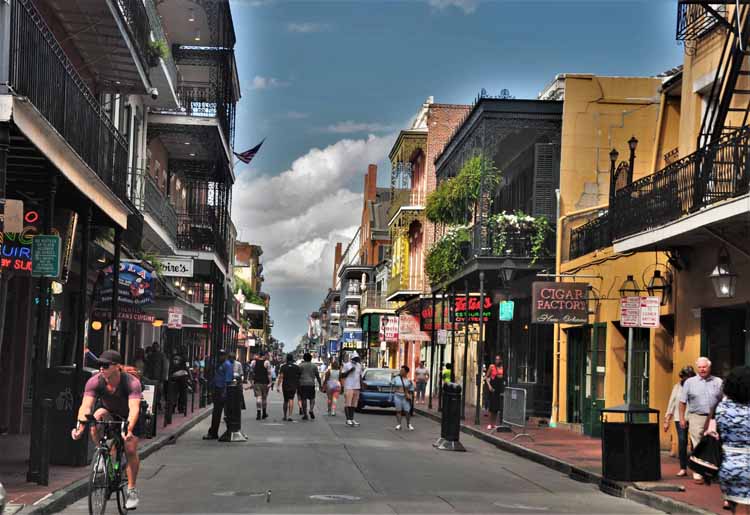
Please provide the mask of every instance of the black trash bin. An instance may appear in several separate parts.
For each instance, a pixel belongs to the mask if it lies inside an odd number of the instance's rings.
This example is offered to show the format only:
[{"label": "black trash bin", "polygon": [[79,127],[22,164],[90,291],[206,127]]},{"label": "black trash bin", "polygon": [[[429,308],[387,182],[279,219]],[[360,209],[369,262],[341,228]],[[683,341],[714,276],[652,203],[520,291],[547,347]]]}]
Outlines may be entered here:
[{"label": "black trash bin", "polygon": [[73,466],[81,466],[89,464],[94,448],[88,435],[75,442],[71,437],[71,430],[75,427],[78,408],[76,404],[76,397],[81,398],[85,384],[97,370],[83,367],[81,382],[81,391],[78,396],[74,395],[75,365],[61,365],[45,370],[42,397],[52,399],[52,406],[49,412],[50,450],[50,464]]},{"label": "black trash bin", "polygon": [[459,440],[460,432],[460,425],[462,401],[462,388],[460,384],[454,383],[447,383],[443,385],[441,402],[442,406],[441,431],[441,438],[433,445],[441,450],[465,451],[465,449]]},{"label": "black trash bin", "polygon": [[620,481],[656,481],[661,479],[659,428],[659,411],[640,404],[625,404],[618,406],[599,410],[602,430],[602,472],[605,479]]},{"label": "black trash bin", "polygon": [[142,378],[141,381],[143,389],[143,397],[147,404],[147,411],[139,415],[143,424],[145,438],[154,438],[157,434],[157,419],[159,406],[161,395],[161,382],[146,378]]}]

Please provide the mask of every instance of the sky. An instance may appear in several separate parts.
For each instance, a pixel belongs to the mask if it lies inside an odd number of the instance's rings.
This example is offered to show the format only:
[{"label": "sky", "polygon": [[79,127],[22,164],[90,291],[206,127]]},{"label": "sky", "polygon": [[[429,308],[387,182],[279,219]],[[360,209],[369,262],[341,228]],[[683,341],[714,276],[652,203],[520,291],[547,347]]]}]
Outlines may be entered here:
[{"label": "sky", "polygon": [[271,296],[271,316],[274,321],[273,335],[292,349],[305,331],[308,314],[318,309],[332,281],[335,242],[349,243],[361,218],[363,177],[369,163],[378,164],[378,183],[388,185],[390,173],[387,156],[400,129],[406,128],[426,98],[433,95],[436,103],[470,104],[483,87],[492,96],[507,88],[515,98],[533,98],[560,73],[590,73],[620,76],[655,76],[682,63],[683,50],[675,39],[676,0],[396,0],[338,1],[230,0],[237,37],[236,54],[242,93],[237,112],[235,149],[241,153],[267,138],[256,158],[248,165],[237,164],[232,216],[241,240],[263,246],[264,288]]}]

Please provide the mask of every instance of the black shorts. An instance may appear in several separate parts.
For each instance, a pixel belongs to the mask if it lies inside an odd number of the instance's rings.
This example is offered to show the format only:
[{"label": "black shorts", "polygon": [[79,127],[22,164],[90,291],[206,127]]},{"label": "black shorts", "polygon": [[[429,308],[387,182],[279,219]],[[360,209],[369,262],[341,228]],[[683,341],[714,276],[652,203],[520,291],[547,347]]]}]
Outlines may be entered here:
[{"label": "black shorts", "polygon": [[315,398],[315,385],[301,385],[299,388],[299,394],[301,399],[311,400]]},{"label": "black shorts", "polygon": [[[138,420],[135,425],[132,432],[135,437],[141,438],[145,431],[145,413],[140,413]],[[127,421],[127,417],[124,417],[118,414],[109,412],[105,420],[116,421]]]},{"label": "black shorts", "polygon": [[293,400],[297,392],[296,388],[292,390],[286,389],[283,390],[283,395],[284,401],[288,401]]}]

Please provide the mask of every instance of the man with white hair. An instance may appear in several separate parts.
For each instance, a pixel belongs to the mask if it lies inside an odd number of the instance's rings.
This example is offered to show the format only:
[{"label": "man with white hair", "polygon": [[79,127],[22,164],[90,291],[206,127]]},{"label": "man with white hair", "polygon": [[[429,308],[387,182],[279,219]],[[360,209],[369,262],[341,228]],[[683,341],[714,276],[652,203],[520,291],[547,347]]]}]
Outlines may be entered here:
[{"label": "man with white hair", "polygon": [[[711,418],[713,418],[715,408],[722,399],[722,379],[711,375],[711,361],[705,357],[701,357],[696,360],[696,367],[697,375],[686,380],[679,399],[680,425],[683,429],[687,427],[691,441],[694,447],[698,444]],[[694,473],[692,478],[699,483],[703,483],[703,478],[698,474]]]}]

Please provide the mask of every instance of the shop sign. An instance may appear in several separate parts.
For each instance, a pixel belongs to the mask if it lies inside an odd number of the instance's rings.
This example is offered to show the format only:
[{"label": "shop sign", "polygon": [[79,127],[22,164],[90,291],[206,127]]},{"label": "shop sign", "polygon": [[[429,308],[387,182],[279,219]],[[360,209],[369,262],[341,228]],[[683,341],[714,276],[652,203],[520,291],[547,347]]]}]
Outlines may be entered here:
[{"label": "shop sign", "polygon": [[8,231],[0,234],[0,267],[4,269],[30,273],[32,268],[31,246],[33,237],[39,232],[40,217],[38,212],[34,210],[29,210],[24,213],[23,218],[23,226],[21,231],[13,232]]},{"label": "shop sign", "polygon": [[361,344],[363,332],[361,328],[345,328],[343,332],[343,336],[342,340],[345,342],[360,342]]},{"label": "shop sign", "polygon": [[660,301],[659,297],[651,296],[631,296],[620,299],[620,327],[658,328],[660,323]]},{"label": "shop sign", "polygon": [[168,325],[167,323],[169,329],[182,329],[183,323],[183,312],[182,308],[178,307],[170,307],[168,313]]},{"label": "shop sign", "polygon": [[514,301],[502,301],[499,305],[499,321],[512,321],[514,314]]},{"label": "shop sign", "polygon": [[328,344],[328,348],[329,354],[334,354],[338,352],[339,350],[339,341],[335,339],[329,339]]},{"label": "shop sign", "polygon": [[588,283],[534,282],[532,286],[532,323],[550,323],[583,324],[588,323],[588,303],[587,299]]},{"label": "shop sign", "polygon": [[[468,304],[468,319],[469,323],[479,323],[481,313],[483,322],[488,322],[491,318],[492,299],[489,295],[484,298],[484,307],[480,311],[480,296],[475,293],[469,295]],[[434,329],[451,329],[450,316],[449,299],[440,299],[435,301]],[[433,328],[433,308],[431,299],[425,299],[422,301],[421,316],[421,329],[425,331],[431,331]],[[467,300],[465,296],[461,295],[456,295],[453,303],[454,309],[454,322],[459,323],[465,323],[467,314]]]},{"label": "shop sign", "polygon": [[448,335],[448,331],[444,329],[441,329],[437,331],[437,343],[440,345],[447,345]]},{"label": "shop sign", "polygon": [[468,299],[468,310],[467,307],[467,300],[465,296],[456,296],[454,300],[454,321],[461,323],[465,322],[468,313],[468,321],[472,323],[478,323],[480,320],[480,312],[481,310],[482,322],[489,322],[491,315],[492,299],[488,296],[484,296],[484,302],[483,309],[480,310],[480,305],[481,297],[471,296]]},{"label": "shop sign", "polygon": [[45,277],[56,278],[60,276],[61,256],[61,237],[54,235],[37,235],[32,240],[31,250],[32,264],[31,269],[33,277]]},{"label": "shop sign", "polygon": [[[153,288],[154,273],[147,270],[138,264],[131,262],[121,262],[119,270],[118,302],[130,305],[144,305],[153,302],[154,293]],[[112,298],[113,266],[110,265],[103,270],[100,281],[99,302],[104,303],[111,302]]]},{"label": "shop sign", "polygon": [[192,258],[188,258],[169,256],[170,257],[163,256],[158,258],[162,267],[162,275],[170,277],[183,277],[192,278],[194,274],[194,262]]},{"label": "shop sign", "polygon": [[[156,319],[155,315],[146,313],[140,311],[118,310],[117,319],[124,321],[132,321],[142,323],[153,323]],[[111,311],[101,310],[95,310],[93,316],[93,318],[97,320],[111,320]]]},{"label": "shop sign", "polygon": [[399,324],[398,331],[400,340],[411,341],[429,341],[430,337],[421,330],[420,325],[420,321],[417,316],[406,313],[401,313],[399,316]]},{"label": "shop sign", "polygon": [[381,318],[380,329],[380,340],[386,342],[397,342],[399,339],[399,317],[395,316],[384,316]]}]

